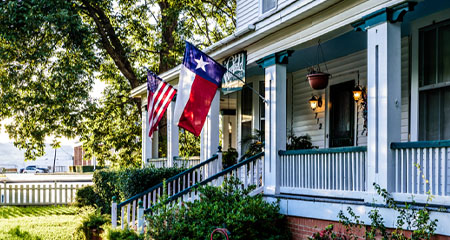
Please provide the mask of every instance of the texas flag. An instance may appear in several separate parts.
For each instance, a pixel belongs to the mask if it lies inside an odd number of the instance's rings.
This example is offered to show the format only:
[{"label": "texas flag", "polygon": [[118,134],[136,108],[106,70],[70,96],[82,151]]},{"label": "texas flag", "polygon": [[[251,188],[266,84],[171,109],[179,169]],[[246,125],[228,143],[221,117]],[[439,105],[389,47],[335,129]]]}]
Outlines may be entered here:
[{"label": "texas flag", "polygon": [[186,46],[183,63],[181,66],[179,83],[174,114],[174,119],[178,122],[178,126],[183,128],[197,136],[201,135],[200,134],[212,101],[220,84],[226,69],[204,53],[188,42],[186,42]]}]

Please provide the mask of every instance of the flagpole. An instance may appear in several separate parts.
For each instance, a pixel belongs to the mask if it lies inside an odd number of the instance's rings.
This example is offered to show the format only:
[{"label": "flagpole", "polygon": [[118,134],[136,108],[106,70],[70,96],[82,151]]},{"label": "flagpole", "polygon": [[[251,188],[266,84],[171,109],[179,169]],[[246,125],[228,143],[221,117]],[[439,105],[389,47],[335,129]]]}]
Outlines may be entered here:
[{"label": "flagpole", "polygon": [[234,73],[224,66],[224,68],[236,78],[245,84],[243,85],[246,86],[249,88],[261,98],[264,103],[268,103],[268,101],[258,92],[253,88],[245,83],[246,82]]}]

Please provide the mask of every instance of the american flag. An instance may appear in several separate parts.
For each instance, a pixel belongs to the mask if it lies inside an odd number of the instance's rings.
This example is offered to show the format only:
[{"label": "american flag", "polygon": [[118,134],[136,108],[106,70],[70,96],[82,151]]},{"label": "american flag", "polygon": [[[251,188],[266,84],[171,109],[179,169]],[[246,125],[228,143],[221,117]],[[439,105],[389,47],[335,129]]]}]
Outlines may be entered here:
[{"label": "american flag", "polygon": [[152,137],[153,132],[157,129],[158,124],[163,116],[168,106],[175,95],[177,91],[171,85],[165,82],[155,74],[148,70],[147,79],[148,101],[147,107],[149,120],[149,126],[150,128],[149,133],[149,137]]}]

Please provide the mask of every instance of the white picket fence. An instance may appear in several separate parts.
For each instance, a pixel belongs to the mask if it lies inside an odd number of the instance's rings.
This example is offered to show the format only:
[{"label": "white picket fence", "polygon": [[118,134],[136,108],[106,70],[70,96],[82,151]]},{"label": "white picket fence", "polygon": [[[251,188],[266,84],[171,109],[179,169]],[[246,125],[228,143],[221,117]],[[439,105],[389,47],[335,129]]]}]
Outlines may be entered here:
[{"label": "white picket fence", "polygon": [[40,205],[65,205],[73,203],[75,200],[76,191],[83,186],[93,184],[88,182],[84,184],[75,184],[55,182],[51,183],[28,183],[30,184],[16,182],[12,183],[3,182],[0,186],[0,206],[17,206]]}]

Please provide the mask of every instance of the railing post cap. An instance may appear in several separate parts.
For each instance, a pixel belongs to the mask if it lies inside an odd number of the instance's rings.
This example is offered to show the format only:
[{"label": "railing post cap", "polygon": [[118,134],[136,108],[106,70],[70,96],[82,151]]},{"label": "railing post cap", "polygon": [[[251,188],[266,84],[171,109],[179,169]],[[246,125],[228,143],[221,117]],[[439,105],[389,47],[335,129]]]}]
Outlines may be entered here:
[{"label": "railing post cap", "polygon": [[143,202],[141,199],[138,203],[139,208],[143,208]]},{"label": "railing post cap", "polygon": [[115,204],[117,202],[117,198],[118,197],[114,196],[113,195],[112,200]]},{"label": "railing post cap", "polygon": [[218,146],[218,152],[222,152],[222,147],[220,146]]}]

